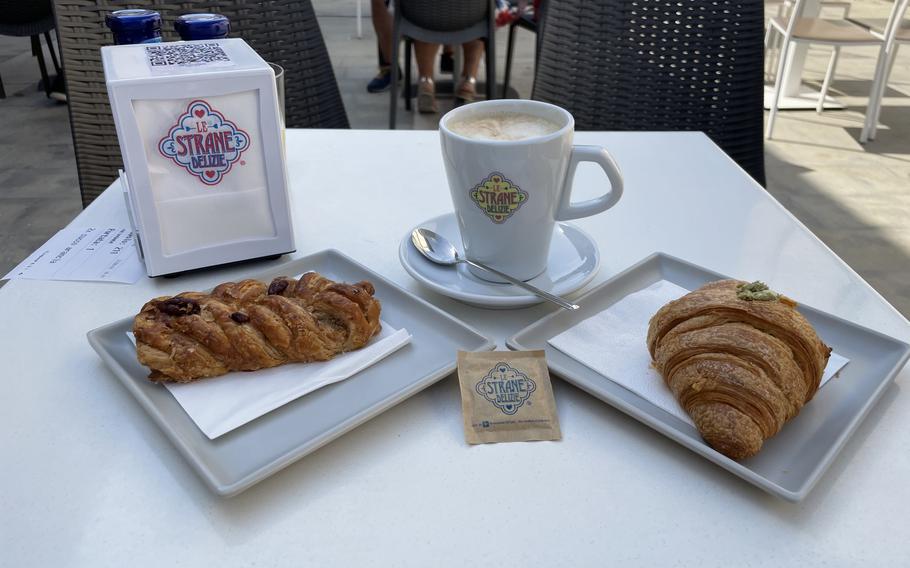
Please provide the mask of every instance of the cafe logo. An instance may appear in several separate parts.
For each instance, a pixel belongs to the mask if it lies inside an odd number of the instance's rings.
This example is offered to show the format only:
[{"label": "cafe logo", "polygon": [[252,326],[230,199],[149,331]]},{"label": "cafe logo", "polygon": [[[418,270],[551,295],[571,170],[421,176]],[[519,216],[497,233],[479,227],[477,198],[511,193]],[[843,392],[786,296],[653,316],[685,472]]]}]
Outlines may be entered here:
[{"label": "cafe logo", "polygon": [[524,373],[503,362],[499,362],[474,386],[477,392],[507,415],[514,415],[536,389],[536,383]]},{"label": "cafe logo", "polygon": [[517,211],[528,199],[529,194],[515,185],[502,174],[498,172],[494,172],[469,191],[472,200],[494,223],[499,224],[503,223]]},{"label": "cafe logo", "polygon": [[166,158],[170,159],[207,185],[213,186],[218,184],[240,158],[242,153],[250,147],[250,137],[245,131],[239,128],[204,100],[194,100],[158,144],[159,153]]}]

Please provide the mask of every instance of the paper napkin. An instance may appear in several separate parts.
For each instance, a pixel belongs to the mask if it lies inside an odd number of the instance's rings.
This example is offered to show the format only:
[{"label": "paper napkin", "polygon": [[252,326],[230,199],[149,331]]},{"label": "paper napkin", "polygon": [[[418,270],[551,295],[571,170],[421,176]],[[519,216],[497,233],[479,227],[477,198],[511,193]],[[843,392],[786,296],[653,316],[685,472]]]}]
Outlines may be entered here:
[{"label": "paper napkin", "polygon": [[[627,296],[603,311],[587,319],[549,340],[551,345],[592,369],[642,397],[688,424],[695,425],[678,403],[658,372],[651,367],[651,361],[646,342],[649,321],[652,315],[668,302],[684,295],[690,291],[670,282],[662,280],[652,285]],[[841,370],[850,360],[832,352],[821,382],[822,386]]]},{"label": "paper napkin", "polygon": [[[329,361],[300,364],[293,363],[252,372],[233,372],[219,377],[203,379],[190,383],[163,383],[168,389],[194,422],[210,439],[214,439],[304,395],[323,387],[349,378],[393,353],[410,342],[411,336],[406,329],[396,329],[382,321],[382,331],[363,348],[340,355]],[[128,334],[135,343],[132,333]]]}]

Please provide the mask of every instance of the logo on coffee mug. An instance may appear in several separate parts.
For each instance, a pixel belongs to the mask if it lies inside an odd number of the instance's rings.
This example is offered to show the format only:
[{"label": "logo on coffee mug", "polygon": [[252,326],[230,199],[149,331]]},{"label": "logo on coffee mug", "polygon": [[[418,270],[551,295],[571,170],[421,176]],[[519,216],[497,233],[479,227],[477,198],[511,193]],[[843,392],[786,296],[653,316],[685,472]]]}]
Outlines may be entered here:
[{"label": "logo on coffee mug", "polygon": [[477,392],[507,415],[514,415],[518,410],[530,397],[532,392],[536,391],[536,383],[523,372],[504,362],[499,362],[474,386]]},{"label": "logo on coffee mug", "polygon": [[478,184],[471,189],[470,194],[471,199],[494,223],[499,224],[503,223],[509,218],[528,200],[529,194],[521,189],[499,172],[493,172]]},{"label": "logo on coffee mug", "polygon": [[158,148],[161,155],[170,159],[207,185],[213,186],[218,184],[240,158],[242,153],[250,147],[250,136],[232,121],[227,119],[205,100],[193,100],[164,137],[159,141]]}]

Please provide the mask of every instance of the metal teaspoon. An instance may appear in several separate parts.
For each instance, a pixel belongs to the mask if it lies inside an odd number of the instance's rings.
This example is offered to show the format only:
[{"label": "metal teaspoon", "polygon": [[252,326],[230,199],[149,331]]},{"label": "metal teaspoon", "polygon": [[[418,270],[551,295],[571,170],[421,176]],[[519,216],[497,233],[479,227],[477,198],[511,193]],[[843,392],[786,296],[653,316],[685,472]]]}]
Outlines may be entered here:
[{"label": "metal teaspoon", "polygon": [[418,251],[429,260],[437,264],[452,266],[462,263],[466,263],[496,275],[549,301],[554,303],[567,310],[577,310],[579,306],[568,301],[485,265],[479,262],[470,260],[459,255],[453,244],[444,237],[426,228],[418,228],[411,232],[411,242]]}]

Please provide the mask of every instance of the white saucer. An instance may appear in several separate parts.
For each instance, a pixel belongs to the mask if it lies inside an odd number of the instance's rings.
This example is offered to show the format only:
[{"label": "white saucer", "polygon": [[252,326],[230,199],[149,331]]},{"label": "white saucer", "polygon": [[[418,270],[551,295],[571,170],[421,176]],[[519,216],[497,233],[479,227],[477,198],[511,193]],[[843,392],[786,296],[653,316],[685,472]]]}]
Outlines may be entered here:
[{"label": "white saucer", "polygon": [[[438,265],[423,257],[410,242],[410,235],[415,226],[405,234],[400,243],[399,260],[406,271],[418,281],[438,293],[475,306],[501,309],[523,307],[537,304],[546,301],[512,284],[499,284],[482,280],[471,274],[463,263],[455,267]],[[567,223],[556,223],[548,259],[548,270],[529,281],[532,285],[554,294],[564,296],[580,289],[592,280],[599,269],[600,257],[597,246],[591,237],[580,229]],[[460,233],[454,213],[448,213],[424,222],[417,226],[427,228],[447,238],[462,252]]]}]

